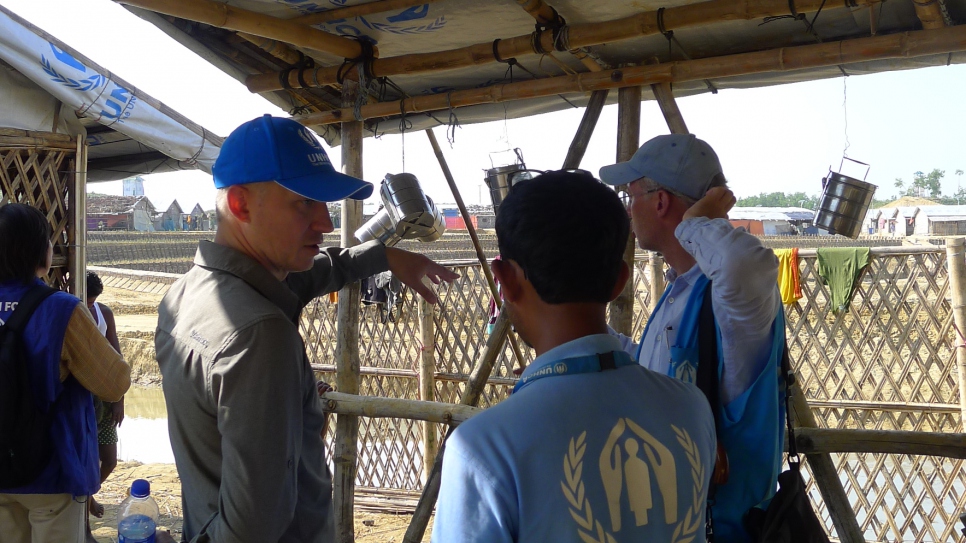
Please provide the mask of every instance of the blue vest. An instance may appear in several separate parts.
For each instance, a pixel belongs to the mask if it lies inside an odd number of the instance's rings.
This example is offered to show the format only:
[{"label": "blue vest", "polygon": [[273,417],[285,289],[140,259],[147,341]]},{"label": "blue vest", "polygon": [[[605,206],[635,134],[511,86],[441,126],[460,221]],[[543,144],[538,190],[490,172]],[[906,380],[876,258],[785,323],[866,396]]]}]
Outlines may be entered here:
[{"label": "blue vest", "polygon": [[[54,415],[51,426],[54,453],[49,464],[35,481],[22,487],[10,489],[0,489],[0,493],[25,494],[55,494],[66,493],[76,496],[86,496],[96,492],[100,485],[96,424],[91,393],[84,388],[71,376],[60,382],[60,361],[67,325],[79,300],[66,292],[57,292],[50,296],[38,307],[26,326],[24,340],[32,364],[30,376],[38,409],[54,409]],[[0,284],[0,320],[5,322],[11,315],[17,303],[29,287],[15,281]]]},{"label": "blue vest", "polygon": [[[765,506],[775,493],[778,475],[781,471],[784,434],[784,398],[779,383],[785,334],[784,313],[779,311],[773,325],[773,341],[768,362],[759,376],[747,390],[720,409],[722,426],[718,432],[728,454],[729,466],[729,482],[717,487],[713,512],[716,541],[726,543],[751,541],[744,527],[743,516],[753,506]],[[705,291],[709,284],[708,278],[702,274],[695,282],[683,314],[675,345],[670,347],[671,359],[668,375],[692,383],[696,382],[698,359],[698,319]],[[720,327],[716,324],[718,359],[722,359]],[[660,309],[670,288],[667,289],[655,309],[654,314]],[[640,343],[649,330],[646,327]],[[719,383],[722,368],[719,363]]]}]

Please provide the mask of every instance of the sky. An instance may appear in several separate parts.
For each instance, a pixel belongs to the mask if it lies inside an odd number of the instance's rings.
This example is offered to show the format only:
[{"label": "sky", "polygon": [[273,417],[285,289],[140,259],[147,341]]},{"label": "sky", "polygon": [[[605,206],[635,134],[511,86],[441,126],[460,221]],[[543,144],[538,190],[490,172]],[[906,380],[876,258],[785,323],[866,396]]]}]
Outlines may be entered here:
[{"label": "sky", "polygon": [[[896,195],[895,178],[911,181],[915,171],[946,170],[942,192],[951,195],[962,181],[954,172],[966,169],[966,66],[954,65],[740,90],[725,90],[676,100],[690,131],[711,144],[718,154],[732,190],[739,198],[766,192],[800,192],[817,195],[830,168],[838,171],[843,156],[870,164],[867,181],[878,186],[875,198],[886,199]],[[237,125],[263,114],[288,115],[156,29],[110,0],[0,0],[1,4],[140,89],[218,135],[227,136]],[[464,126],[456,131],[455,144],[448,145],[443,126],[435,132],[466,204],[490,203],[484,183],[484,171],[507,150],[519,147],[529,168],[550,169],[560,168],[584,110],[574,109],[521,119]],[[419,131],[364,140],[363,178],[378,184],[387,173],[413,173],[437,204],[455,202],[424,133]],[[162,210],[176,198],[185,210],[199,203],[208,210],[215,204],[212,177],[198,170],[145,176],[145,193]],[[605,106],[580,168],[594,172],[616,160],[617,105]],[[669,131],[656,102],[642,102],[641,142]],[[121,182],[90,184],[89,191],[121,195]],[[846,161],[843,173],[862,179],[866,168]],[[340,148],[328,149],[335,167],[341,167]]]}]

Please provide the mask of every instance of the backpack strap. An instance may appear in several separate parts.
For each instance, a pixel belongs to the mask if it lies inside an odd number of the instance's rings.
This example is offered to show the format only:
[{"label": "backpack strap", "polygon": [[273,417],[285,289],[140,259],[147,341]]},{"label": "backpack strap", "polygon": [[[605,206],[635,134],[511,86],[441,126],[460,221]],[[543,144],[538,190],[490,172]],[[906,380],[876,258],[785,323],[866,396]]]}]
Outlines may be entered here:
[{"label": "backpack strap", "polygon": [[712,543],[714,539],[712,508],[715,502],[714,497],[717,485],[727,483],[729,470],[727,453],[724,447],[721,432],[721,408],[719,378],[720,360],[718,354],[717,330],[714,317],[712,301],[712,285],[709,281],[705,291],[698,318],[698,366],[695,384],[706,396],[713,414],[717,441],[716,456],[708,496],[706,515],[706,542]]},{"label": "backpack strap", "polygon": [[9,326],[11,331],[22,335],[30,318],[39,305],[48,297],[58,291],[46,285],[34,285],[27,290],[18,303],[10,318],[6,321],[5,326]]}]

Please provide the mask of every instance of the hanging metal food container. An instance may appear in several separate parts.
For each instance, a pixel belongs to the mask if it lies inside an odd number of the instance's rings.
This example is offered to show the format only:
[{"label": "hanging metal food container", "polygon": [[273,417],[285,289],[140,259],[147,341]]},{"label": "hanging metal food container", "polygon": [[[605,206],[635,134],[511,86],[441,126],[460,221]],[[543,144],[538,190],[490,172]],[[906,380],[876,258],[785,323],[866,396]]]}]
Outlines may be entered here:
[{"label": "hanging metal food container", "polygon": [[814,221],[816,227],[827,230],[832,235],[838,234],[856,239],[862,230],[862,223],[871,204],[874,193],[877,187],[865,181],[870,168],[868,164],[851,159],[844,156],[839,168],[841,172],[845,159],[865,166],[866,170],[862,181],[837,172],[833,172],[830,167],[828,176],[822,180],[823,186],[823,192],[818,204]]},{"label": "hanging metal food container", "polygon": [[395,245],[403,239],[418,239],[424,242],[431,242],[440,238],[445,230],[443,216],[430,197],[423,192],[416,177],[411,174],[403,173],[394,175],[388,173],[380,186],[380,195],[385,207],[381,210],[354,233],[355,237],[361,242],[375,239],[390,247]]},{"label": "hanging metal food container", "polygon": [[484,180],[489,190],[494,213],[494,216],[497,213],[499,206],[509,193],[513,185],[521,181],[531,179],[532,177],[525,164],[520,149],[513,149],[516,158],[512,164],[497,166],[495,163],[493,168],[487,169]]}]

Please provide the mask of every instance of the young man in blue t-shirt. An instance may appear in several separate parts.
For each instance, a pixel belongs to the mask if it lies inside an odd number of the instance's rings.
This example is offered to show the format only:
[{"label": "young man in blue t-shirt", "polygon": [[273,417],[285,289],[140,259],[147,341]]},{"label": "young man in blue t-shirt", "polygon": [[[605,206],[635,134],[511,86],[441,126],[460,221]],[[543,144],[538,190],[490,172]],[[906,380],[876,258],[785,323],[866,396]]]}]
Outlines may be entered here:
[{"label": "young man in blue t-shirt", "polygon": [[705,398],[695,387],[645,369],[622,350],[618,339],[608,334],[605,306],[620,293],[630,274],[622,258],[629,231],[629,218],[616,194],[587,173],[551,172],[517,185],[501,205],[496,225],[501,257],[492,267],[502,286],[505,308],[518,334],[536,350],[537,358],[524,372],[511,397],[462,424],[447,441],[433,539],[436,543],[535,541],[575,542],[704,541],[706,499],[715,448],[714,422]]}]

